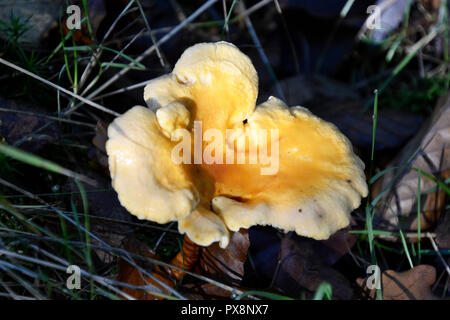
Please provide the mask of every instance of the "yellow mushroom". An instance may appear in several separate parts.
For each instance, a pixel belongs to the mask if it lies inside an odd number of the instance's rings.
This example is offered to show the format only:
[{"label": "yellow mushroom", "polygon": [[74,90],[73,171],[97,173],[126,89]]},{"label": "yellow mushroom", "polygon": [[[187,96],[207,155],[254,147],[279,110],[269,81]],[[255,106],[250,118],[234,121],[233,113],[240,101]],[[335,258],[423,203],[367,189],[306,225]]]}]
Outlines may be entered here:
[{"label": "yellow mushroom", "polygon": [[368,191],[363,170],[365,165],[353,152],[350,142],[335,126],[318,118],[302,107],[288,107],[279,99],[272,97],[255,108],[258,91],[258,77],[250,59],[232,44],[225,42],[197,44],[187,49],[178,60],[172,73],[153,80],[145,87],[144,98],[149,108],[136,106],[115,120],[109,127],[107,149],[113,186],[123,206],[139,218],[164,223],[177,220],[180,232],[187,234],[193,242],[206,246],[218,240],[221,247],[227,247],[230,232],[256,225],[269,225],[315,239],[324,239],[349,224],[351,211],[359,206]]}]

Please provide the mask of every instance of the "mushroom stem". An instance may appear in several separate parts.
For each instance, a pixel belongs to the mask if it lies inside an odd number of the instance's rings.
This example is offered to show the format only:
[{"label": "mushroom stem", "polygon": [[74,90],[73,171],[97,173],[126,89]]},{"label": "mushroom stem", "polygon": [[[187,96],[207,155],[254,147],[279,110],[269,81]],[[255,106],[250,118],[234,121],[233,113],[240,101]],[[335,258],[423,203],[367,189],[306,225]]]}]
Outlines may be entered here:
[{"label": "mushroom stem", "polygon": [[[171,265],[181,268],[187,271],[192,270],[192,269],[198,260],[199,256],[199,246],[192,241],[186,234],[184,237],[182,249],[171,261]],[[168,268],[168,273],[173,277],[179,281],[184,274],[184,272],[176,269]]]}]

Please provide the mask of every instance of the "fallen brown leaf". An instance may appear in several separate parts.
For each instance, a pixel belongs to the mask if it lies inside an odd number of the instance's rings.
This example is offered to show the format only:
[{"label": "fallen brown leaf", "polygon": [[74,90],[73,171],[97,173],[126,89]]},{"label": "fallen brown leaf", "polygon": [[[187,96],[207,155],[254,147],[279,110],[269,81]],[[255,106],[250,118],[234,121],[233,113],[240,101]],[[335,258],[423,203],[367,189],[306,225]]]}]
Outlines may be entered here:
[{"label": "fallen brown leaf", "polygon": [[[11,145],[22,141],[20,148],[30,152],[35,152],[43,148],[50,142],[60,141],[61,133],[61,128],[57,122],[49,123],[48,119],[38,116],[52,116],[47,111],[37,106],[28,103],[9,100],[0,97],[0,141],[4,141]],[[40,128],[43,130],[36,132]],[[48,126],[43,128],[44,124]]]},{"label": "fallen brown leaf", "polygon": [[192,283],[184,286],[183,288],[189,290],[183,295],[189,299],[209,299],[207,300],[214,299],[230,299],[233,293],[213,284],[209,283]]},{"label": "fallen brown leaf", "polygon": [[428,10],[437,11],[439,9],[441,0],[421,0],[422,4],[423,2],[424,7],[428,9]]},{"label": "fallen brown leaf", "polygon": [[436,234],[436,242],[440,249],[450,249],[450,211],[448,208],[447,211],[444,216],[443,216],[439,222],[435,232]]},{"label": "fallen brown leaf", "polygon": [[[73,38],[76,44],[79,45],[91,45],[93,44],[93,40],[88,36],[88,32],[86,27],[83,26],[86,24],[82,24],[82,29],[80,30],[75,30],[73,33]],[[62,32],[64,36],[67,36],[72,30],[68,28],[66,19],[61,24],[61,26]]]},{"label": "fallen brown leaf", "polygon": [[[391,270],[384,271],[382,274],[381,283],[382,288],[383,300],[434,300],[439,298],[432,293],[431,288],[436,279],[436,271],[434,267],[429,265],[419,265],[407,271],[402,272],[398,272]],[[363,292],[374,299],[376,295],[376,289],[369,290],[366,285],[367,279],[358,278],[356,281],[359,287],[363,288]]]},{"label": "fallen brown leaf", "polygon": [[109,177],[110,176],[108,162],[108,158],[106,152],[106,147],[105,147],[107,139],[108,139],[107,130],[108,125],[101,121],[98,121],[96,127],[96,134],[92,140],[93,146],[89,151],[89,156],[91,160],[90,163],[91,167],[100,171],[105,175]]},{"label": "fallen brown leaf", "polygon": [[335,263],[338,260],[344,255],[350,252],[351,249],[355,244],[358,238],[358,235],[347,232],[350,230],[352,226],[356,225],[356,222],[352,219],[349,227],[340,230],[332,235],[331,235],[329,239],[320,241],[323,245],[333,250],[328,253],[327,262],[331,265]]},{"label": "fallen brown leaf", "polygon": [[239,285],[244,275],[244,266],[247,256],[247,252],[250,244],[247,229],[242,229],[238,232],[236,232],[231,236],[229,244],[225,250],[219,247],[218,243],[215,243],[205,248],[201,248],[200,255],[199,266],[198,271],[205,275],[229,284],[232,285]]},{"label": "fallen brown leaf", "polygon": [[[424,172],[432,174],[441,179],[449,176],[450,166],[450,93],[440,99],[433,114],[416,136],[412,139],[392,162],[387,166],[399,168],[388,172],[382,177],[381,190],[388,188],[379,202],[384,205],[377,209],[376,215],[386,223],[384,227],[391,230],[395,229],[400,225],[405,230],[417,230],[417,208],[418,174],[415,170],[406,170],[404,166],[420,169]],[[445,194],[441,189],[434,193],[426,194],[422,193],[421,210],[421,229],[426,230],[434,227],[440,216],[444,207]],[[421,191],[424,192],[436,186],[434,182],[422,175],[421,182]],[[419,147],[419,152],[408,164],[408,160]]]},{"label": "fallen brown leaf", "polygon": [[326,258],[323,257],[317,247],[322,245],[320,242],[310,239],[298,237],[289,233],[281,240],[280,259],[279,269],[275,277],[274,282],[275,286],[282,289],[288,294],[294,297],[299,297],[302,288],[305,288],[311,292],[315,292],[320,284],[325,281],[331,284],[333,288],[333,297],[339,299],[351,299],[353,295],[353,291],[348,280],[340,273],[326,264]]},{"label": "fallen brown leaf", "polygon": [[[218,280],[224,281],[228,280],[228,284],[233,285],[233,281],[241,281],[244,271],[243,264],[244,264],[249,243],[247,231],[245,230],[234,234],[231,238],[227,249],[221,249],[217,243],[202,249],[185,236],[183,243],[183,250],[178,253],[169,264],[186,270],[190,270],[197,264],[200,254],[200,263],[196,272],[206,276],[213,277]],[[117,280],[129,284],[136,286],[143,286],[149,284],[161,289],[168,294],[169,292],[161,287],[158,283],[151,278],[142,274],[139,270],[122,259],[119,259],[119,263],[120,271]],[[183,290],[188,290],[188,297],[194,298],[230,298],[230,292],[208,283],[188,283],[183,286]],[[179,281],[184,274],[183,271],[167,267],[161,267],[157,265],[144,265],[138,261],[134,261],[140,266],[157,278],[173,288],[175,279]],[[135,239],[127,239],[125,246],[127,251],[151,258],[155,259],[159,259],[155,252],[142,243]],[[149,300],[160,299],[153,295],[144,291],[124,288],[124,291],[139,300]],[[237,279],[232,277],[238,275]]]},{"label": "fallen brown leaf", "polygon": [[102,121],[98,121],[96,127],[96,134],[93,139],[92,141],[94,145],[95,146],[101,151],[105,154],[106,154],[106,148],[105,146],[108,139],[107,131],[108,125],[106,124]]},{"label": "fallen brown leaf", "polygon": [[[170,294],[167,289],[163,288],[153,279],[145,275],[143,275],[141,271],[121,258],[118,259],[119,273],[116,280],[128,284],[135,286],[139,286],[152,285],[160,289],[166,294]],[[129,252],[155,259],[159,259],[158,255],[146,245],[136,239],[128,238],[123,248]],[[149,265],[144,264],[140,261],[134,260],[135,263],[164,283],[173,288],[174,287],[174,283],[165,272],[162,268],[156,265]],[[157,300],[161,299],[143,290],[139,290],[123,287],[121,290],[138,300]]]}]

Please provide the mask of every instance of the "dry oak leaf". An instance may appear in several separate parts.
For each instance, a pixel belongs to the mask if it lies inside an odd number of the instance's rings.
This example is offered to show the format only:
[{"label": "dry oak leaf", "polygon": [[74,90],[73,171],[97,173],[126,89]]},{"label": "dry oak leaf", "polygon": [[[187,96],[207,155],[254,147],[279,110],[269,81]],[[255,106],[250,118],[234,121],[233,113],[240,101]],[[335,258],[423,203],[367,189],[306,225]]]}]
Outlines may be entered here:
[{"label": "dry oak leaf", "polygon": [[232,292],[210,283],[189,283],[182,288],[189,291],[185,292],[184,295],[187,298],[191,300],[200,300],[209,299],[207,300],[232,299]]},{"label": "dry oak leaf", "polygon": [[234,285],[239,285],[243,278],[244,274],[244,265],[247,257],[247,253],[250,243],[247,229],[242,229],[238,232],[234,232],[230,238],[230,242],[226,249],[221,248],[217,242],[207,247],[202,247],[200,251],[199,271],[203,274],[214,278],[219,281]]},{"label": "dry oak leaf", "polygon": [[444,216],[440,220],[435,232],[436,232],[436,242],[440,249],[450,249],[450,209],[447,209],[447,210]]},{"label": "dry oak leaf", "polygon": [[[170,264],[186,270],[191,270],[197,262],[200,253],[200,262],[197,273],[216,278],[217,280],[224,281],[232,285],[238,284],[242,279],[244,272],[244,264],[246,259],[249,242],[247,230],[242,230],[232,235],[229,246],[225,249],[220,248],[219,244],[215,243],[206,248],[199,250],[199,246],[192,242],[186,235],[183,244],[183,250],[178,253],[172,260]],[[147,284],[153,285],[161,289],[168,294],[168,292],[152,279],[142,274],[139,270],[122,259],[119,259],[119,263],[120,271],[117,280],[126,283],[137,286],[143,286]],[[213,297],[218,298],[229,298],[231,293],[214,285],[202,283],[196,284],[189,284],[183,288],[192,291],[189,298],[202,298],[206,296],[210,299]],[[184,274],[181,270],[156,266],[158,265],[146,266],[139,264],[150,272],[161,281],[173,288],[175,279],[180,280]],[[158,256],[144,244],[134,239],[128,239],[125,245],[126,250],[158,260]],[[151,300],[158,298],[144,291],[126,288],[122,290],[139,300]]]},{"label": "dry oak leaf", "polygon": [[[157,287],[166,294],[171,294],[169,292],[153,279],[145,275],[143,275],[141,271],[121,258],[118,259],[119,273],[116,280],[125,283],[135,286],[144,286],[149,285]],[[127,239],[124,246],[125,250],[142,256],[146,256],[149,258],[158,259],[159,257],[148,247],[143,243],[135,239]],[[166,284],[170,287],[174,288],[174,283],[163,269],[157,265],[147,266],[139,261],[133,261],[145,270],[149,272],[159,280]],[[122,291],[138,300],[156,300],[161,299],[143,290],[137,290],[123,286]]]},{"label": "dry oak leaf", "polygon": [[[383,300],[435,300],[439,298],[432,293],[431,288],[436,279],[436,271],[434,267],[429,265],[419,265],[407,271],[402,272],[398,272],[391,270],[383,271],[381,280],[382,288]],[[376,296],[376,289],[368,290],[366,283],[367,279],[358,278],[356,282],[373,300]]]},{"label": "dry oak leaf", "polygon": [[353,291],[349,282],[340,272],[327,265],[327,258],[323,253],[318,250],[323,244],[317,241],[303,237],[299,237],[289,232],[281,241],[279,268],[274,277],[274,284],[286,294],[294,297],[298,297],[303,288],[311,292],[315,292],[321,283],[325,281],[331,284],[333,288],[333,298],[346,300],[353,298]]},{"label": "dry oak leaf", "polygon": [[[442,180],[449,176],[450,168],[450,93],[440,98],[433,114],[418,133],[388,166],[398,168],[387,172],[383,177],[381,183],[381,190],[389,189],[384,194],[379,203],[387,204],[377,209],[376,215],[388,225],[384,227],[391,230],[398,227],[399,223],[402,228],[408,230],[417,230],[417,208],[418,174],[415,170],[407,170],[408,167],[416,168],[433,175]],[[421,197],[427,197],[421,201],[421,229],[425,230],[434,227],[440,216],[445,202],[445,194],[440,188],[438,191],[427,195],[423,193]],[[421,190],[424,192],[437,186],[434,182],[422,175],[421,184]],[[408,159],[419,149],[419,150],[411,160]]]}]

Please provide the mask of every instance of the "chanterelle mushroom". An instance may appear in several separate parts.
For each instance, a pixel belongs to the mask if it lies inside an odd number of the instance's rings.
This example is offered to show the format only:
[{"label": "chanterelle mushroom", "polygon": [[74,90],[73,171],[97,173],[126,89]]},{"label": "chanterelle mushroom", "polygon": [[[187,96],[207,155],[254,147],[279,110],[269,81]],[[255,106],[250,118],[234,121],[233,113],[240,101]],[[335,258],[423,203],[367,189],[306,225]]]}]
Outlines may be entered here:
[{"label": "chanterelle mushroom", "polygon": [[[136,106],[115,120],[109,127],[107,149],[113,186],[123,206],[139,218],[164,223],[177,220],[179,231],[186,234],[197,244],[206,246],[218,240],[221,247],[227,247],[230,232],[256,225],[269,225],[317,239],[326,239],[333,233],[349,224],[350,212],[360,205],[361,197],[365,197],[368,191],[363,170],[365,165],[353,152],[349,141],[335,126],[318,118],[302,107],[288,107],[280,100],[273,97],[255,108],[258,89],[257,74],[249,58],[231,44],[224,42],[197,44],[187,49],[179,59],[172,73],[153,80],[145,87],[144,99],[150,108]],[[180,146],[180,142],[188,138],[190,143]]]}]

